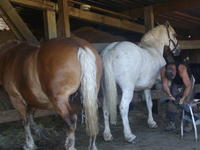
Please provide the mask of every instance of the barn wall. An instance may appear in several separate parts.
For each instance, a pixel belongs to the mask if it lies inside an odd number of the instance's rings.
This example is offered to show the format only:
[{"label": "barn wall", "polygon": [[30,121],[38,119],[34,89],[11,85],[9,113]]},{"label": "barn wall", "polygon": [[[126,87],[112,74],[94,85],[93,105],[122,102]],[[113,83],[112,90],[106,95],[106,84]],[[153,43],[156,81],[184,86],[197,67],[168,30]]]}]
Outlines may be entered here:
[{"label": "barn wall", "polygon": [[10,31],[4,30],[5,31],[0,30],[0,44],[1,44],[9,40],[14,39],[15,39],[15,38],[14,34]]}]

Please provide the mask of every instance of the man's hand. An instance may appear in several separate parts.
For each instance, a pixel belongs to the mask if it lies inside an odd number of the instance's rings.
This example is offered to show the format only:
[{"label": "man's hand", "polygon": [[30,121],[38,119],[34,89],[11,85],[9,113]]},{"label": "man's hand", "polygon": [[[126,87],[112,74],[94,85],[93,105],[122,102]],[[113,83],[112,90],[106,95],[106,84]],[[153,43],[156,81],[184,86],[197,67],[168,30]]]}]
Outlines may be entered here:
[{"label": "man's hand", "polygon": [[179,102],[180,106],[182,104],[187,104],[186,100],[185,102],[185,97],[182,97]]},{"label": "man's hand", "polygon": [[174,101],[176,100],[170,93],[169,98],[169,100]]}]

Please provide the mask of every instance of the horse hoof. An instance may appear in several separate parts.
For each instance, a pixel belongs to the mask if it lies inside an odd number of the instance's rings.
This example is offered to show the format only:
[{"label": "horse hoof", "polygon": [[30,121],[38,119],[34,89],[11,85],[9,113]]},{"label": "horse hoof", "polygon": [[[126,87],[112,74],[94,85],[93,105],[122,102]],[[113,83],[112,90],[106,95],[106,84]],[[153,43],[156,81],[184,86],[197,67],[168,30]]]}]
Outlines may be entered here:
[{"label": "horse hoof", "polygon": [[109,133],[105,133],[104,132],[103,137],[106,142],[112,141],[113,139],[112,135]]},{"label": "horse hoof", "polygon": [[78,150],[74,147],[70,147],[72,148],[66,149],[67,150]]},{"label": "horse hoof", "polygon": [[37,146],[35,145],[29,145],[25,144],[23,147],[23,150],[36,150],[37,148]]},{"label": "horse hoof", "polygon": [[96,146],[92,146],[94,147],[89,147],[89,149],[87,150],[98,150]]},{"label": "horse hoof", "polygon": [[154,129],[158,127],[157,123],[155,122],[150,124],[149,123],[149,128],[150,128]]},{"label": "horse hoof", "polygon": [[130,143],[133,143],[134,145],[136,137],[136,136],[132,134],[132,135],[125,139]]}]

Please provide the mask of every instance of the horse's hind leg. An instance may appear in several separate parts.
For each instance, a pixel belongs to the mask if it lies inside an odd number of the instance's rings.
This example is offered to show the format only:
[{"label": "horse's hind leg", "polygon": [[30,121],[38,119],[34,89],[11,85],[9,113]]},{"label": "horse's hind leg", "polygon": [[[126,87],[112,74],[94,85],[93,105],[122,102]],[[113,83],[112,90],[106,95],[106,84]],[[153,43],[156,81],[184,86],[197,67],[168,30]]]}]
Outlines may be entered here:
[{"label": "horse's hind leg", "polygon": [[128,118],[128,114],[130,102],[132,101],[133,95],[133,90],[135,89],[130,90],[132,89],[122,89],[122,99],[120,105],[120,111],[123,123],[124,130],[124,134],[125,138],[128,142],[133,143],[136,137],[134,134],[132,134]]},{"label": "horse's hind leg", "polygon": [[65,143],[65,146],[66,150],[76,150],[75,146],[74,148],[75,144],[75,134],[77,119],[77,115],[73,115],[71,119],[72,119],[72,125],[71,123],[69,127],[69,124],[67,130],[67,135]]},{"label": "horse's hind leg", "polygon": [[[26,142],[25,140],[25,145],[23,146],[24,150],[33,150],[37,147],[36,146],[33,139],[31,132],[30,123],[31,125],[30,116],[30,112],[27,111],[27,105],[24,100],[22,100],[21,96],[17,96],[17,97],[10,96],[11,101],[13,105],[19,112],[23,118],[24,122],[25,136]],[[16,95],[18,95],[17,93]]]},{"label": "horse's hind leg", "polygon": [[58,114],[60,114],[60,115],[66,123],[67,125],[67,133],[65,145],[65,149],[68,150],[76,150],[74,146],[75,146],[75,134],[77,119],[77,115],[75,114],[71,114],[72,110],[73,111],[70,104],[69,105],[68,99],[71,92],[69,92],[62,95],[57,95],[55,99],[54,104],[56,107]]},{"label": "horse's hind leg", "polygon": [[95,145],[96,137],[97,136],[92,136],[91,138],[90,136],[89,149],[90,150],[97,150],[96,143]]},{"label": "horse's hind leg", "polygon": [[103,102],[103,109],[104,123],[104,128],[103,137],[105,141],[111,141],[113,139],[110,128],[109,119],[109,113],[108,106],[106,102],[106,100],[104,97]]},{"label": "horse's hind leg", "polygon": [[150,89],[146,89],[145,91],[144,89],[144,93],[147,107],[148,111],[148,124],[150,128],[157,128],[157,125],[153,118],[152,111],[153,102],[152,104],[151,92]]},{"label": "horse's hind leg", "polygon": [[31,120],[30,113],[27,113],[27,114],[24,119],[24,125],[26,137],[26,143],[23,148],[25,149],[23,150],[31,150],[36,149],[36,146],[35,146],[33,138],[31,132],[31,126],[30,128],[31,124]]},{"label": "horse's hind leg", "polygon": [[48,139],[48,135],[46,131],[44,131],[46,130],[42,128],[38,126],[38,125],[34,120],[33,115],[34,117],[35,110],[31,109],[30,111],[30,115],[31,129],[34,133],[36,135],[40,138]]}]

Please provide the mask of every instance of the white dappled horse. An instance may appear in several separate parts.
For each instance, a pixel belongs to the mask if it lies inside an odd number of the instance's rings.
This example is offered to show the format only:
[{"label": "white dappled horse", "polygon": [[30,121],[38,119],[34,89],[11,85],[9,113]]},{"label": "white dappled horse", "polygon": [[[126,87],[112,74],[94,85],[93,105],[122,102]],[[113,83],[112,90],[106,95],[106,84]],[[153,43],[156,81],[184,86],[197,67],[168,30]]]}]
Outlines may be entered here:
[{"label": "white dappled horse", "polygon": [[158,127],[153,118],[152,113],[152,100],[150,90],[156,81],[159,77],[159,72],[161,67],[163,67],[166,63],[163,57],[163,52],[164,46],[168,46],[173,54],[179,53],[179,46],[174,29],[167,23],[164,25],[160,25],[154,28],[145,34],[140,41],[139,46],[127,41],[119,42],[115,42],[108,45],[102,52],[103,63],[104,73],[103,79],[104,101],[103,107],[104,115],[104,121],[105,127],[103,135],[106,141],[112,140],[112,135],[110,129],[109,122],[109,118],[111,123],[115,125],[117,117],[117,91],[116,84],[118,84],[122,91],[122,96],[119,107],[123,123],[125,139],[129,142],[133,142],[136,137],[131,131],[128,118],[129,105],[133,97],[133,91],[137,91],[144,90],[144,94],[148,110],[148,123],[149,127],[154,128]]}]

